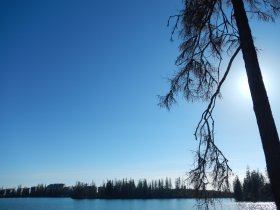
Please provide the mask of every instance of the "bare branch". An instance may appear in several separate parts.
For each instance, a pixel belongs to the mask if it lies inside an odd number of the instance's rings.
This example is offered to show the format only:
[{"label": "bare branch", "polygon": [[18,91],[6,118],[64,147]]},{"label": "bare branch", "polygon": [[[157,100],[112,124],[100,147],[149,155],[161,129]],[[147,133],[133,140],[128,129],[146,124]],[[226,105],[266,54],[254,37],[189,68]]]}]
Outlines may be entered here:
[{"label": "bare branch", "polygon": [[229,61],[228,66],[221,80],[206,109],[203,113],[194,134],[197,141],[199,141],[199,146],[196,154],[195,161],[195,168],[188,173],[190,183],[194,185],[195,189],[200,190],[205,190],[211,182],[213,188],[220,190],[229,188],[229,184],[228,179],[230,175],[231,170],[228,164],[228,161],[220,149],[216,146],[214,136],[214,120],[212,116],[213,110],[215,106],[216,99],[220,92],[221,87],[226,79],[231,67],[233,61],[237,55],[240,50],[240,47],[238,47]]},{"label": "bare branch", "polygon": [[[179,33],[182,43],[179,48],[180,53],[176,60],[175,64],[179,67],[177,71],[170,80],[170,91],[164,96],[160,96],[160,106],[165,107],[169,110],[176,101],[176,97],[181,93],[188,102],[199,101],[208,101],[209,103],[206,109],[202,114],[199,122],[195,130],[195,138],[198,142],[198,148],[195,154],[195,160],[194,169],[188,173],[188,179],[195,189],[205,191],[208,186],[220,190],[228,189],[229,185],[229,178],[231,171],[227,159],[222,152],[216,145],[214,136],[215,132],[215,122],[213,116],[213,111],[215,107],[216,99],[220,96],[220,92],[222,85],[227,77],[233,61],[240,50],[240,40],[232,5],[236,1],[210,0],[184,0],[185,6],[184,10],[177,15],[170,16],[168,22],[169,26],[171,19],[175,18],[175,23],[172,29],[171,37],[171,41],[176,31],[180,29]],[[276,16],[280,14],[280,0],[244,0],[247,10],[253,16],[265,21],[273,21]],[[222,62],[224,56],[231,57],[225,72],[220,80]]]},{"label": "bare branch", "polygon": [[178,29],[178,25],[181,17],[182,17],[182,14],[178,14],[180,15],[173,15],[169,17],[167,25],[169,28],[171,19],[176,18],[175,23],[172,28],[172,30],[170,40],[173,41],[173,36],[177,29]]}]

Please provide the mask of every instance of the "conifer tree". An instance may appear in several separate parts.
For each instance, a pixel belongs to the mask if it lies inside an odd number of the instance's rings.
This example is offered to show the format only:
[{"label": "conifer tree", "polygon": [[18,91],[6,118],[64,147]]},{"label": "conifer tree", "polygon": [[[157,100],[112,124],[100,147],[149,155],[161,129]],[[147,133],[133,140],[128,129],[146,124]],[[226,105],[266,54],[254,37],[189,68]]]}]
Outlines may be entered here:
[{"label": "conifer tree", "polygon": [[234,197],[236,201],[242,201],[243,197],[242,186],[240,181],[238,177],[237,175],[233,183]]},{"label": "conifer tree", "polygon": [[[170,17],[176,19],[172,33],[172,37],[176,30],[181,26],[180,32],[182,43],[180,46],[180,54],[177,59],[176,63],[180,68],[173,78],[170,79],[170,91],[164,96],[160,97],[160,105],[170,109],[171,105],[176,102],[176,97],[181,91],[187,101],[203,100],[210,101],[200,120],[195,131],[195,137],[199,144],[195,159],[195,168],[189,172],[189,179],[196,189],[205,190],[210,184],[216,189],[221,190],[229,188],[229,177],[231,173],[231,169],[228,164],[228,160],[217,146],[215,142],[214,133],[214,120],[212,115],[216,100],[220,96],[221,87],[227,77],[233,61],[241,49],[242,52],[256,118],[263,147],[269,176],[277,208],[280,209],[280,143],[276,127],[271,110],[258,61],[257,55],[247,17],[247,12],[256,17],[260,20],[271,21],[280,13],[280,0],[184,0],[184,8],[181,13]],[[223,71],[220,67],[225,54],[230,56],[227,68]]]}]

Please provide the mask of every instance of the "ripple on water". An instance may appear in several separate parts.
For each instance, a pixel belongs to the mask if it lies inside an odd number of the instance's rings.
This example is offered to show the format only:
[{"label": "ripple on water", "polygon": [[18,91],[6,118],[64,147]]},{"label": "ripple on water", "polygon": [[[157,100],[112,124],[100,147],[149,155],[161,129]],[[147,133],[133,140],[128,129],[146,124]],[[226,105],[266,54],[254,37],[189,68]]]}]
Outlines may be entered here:
[{"label": "ripple on water", "polygon": [[249,202],[243,203],[245,202],[238,202],[237,205],[240,210],[276,210],[276,206],[274,202],[256,202],[258,203]]}]

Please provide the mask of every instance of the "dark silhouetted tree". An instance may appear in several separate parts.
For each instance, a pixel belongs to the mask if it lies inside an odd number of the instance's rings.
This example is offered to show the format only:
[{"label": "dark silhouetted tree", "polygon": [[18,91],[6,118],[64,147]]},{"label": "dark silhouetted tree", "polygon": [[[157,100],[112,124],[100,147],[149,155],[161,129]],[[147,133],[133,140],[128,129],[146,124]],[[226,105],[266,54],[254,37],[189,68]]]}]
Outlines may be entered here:
[{"label": "dark silhouetted tree", "polygon": [[179,177],[175,179],[175,189],[179,189],[181,185],[181,181],[180,177]]},{"label": "dark silhouetted tree", "polygon": [[[176,64],[181,68],[170,81],[170,89],[166,96],[160,97],[160,105],[169,108],[176,100],[177,93],[182,93],[187,101],[204,100],[209,101],[208,107],[203,113],[195,131],[195,138],[199,141],[199,146],[195,156],[195,168],[189,172],[189,179],[191,184],[198,190],[204,190],[210,185],[216,189],[221,190],[229,188],[229,178],[231,171],[227,159],[222,152],[216,145],[214,135],[214,120],[212,115],[216,100],[220,95],[220,89],[227,76],[233,61],[240,50],[242,51],[255,113],[266,160],[267,168],[274,195],[277,208],[280,209],[280,142],[263,81],[253,40],[246,12],[264,21],[273,21],[275,16],[279,15],[280,11],[280,0],[274,0],[184,0],[185,5],[184,9],[180,14],[170,17],[169,21],[175,17],[175,22],[171,38],[177,29],[181,26],[180,34],[182,41],[180,48],[181,53],[176,60]],[[221,68],[222,59],[226,54],[230,57],[227,68],[223,71]]]},{"label": "dark silhouetted tree", "polygon": [[244,177],[243,186],[243,200],[247,201],[251,200],[251,191],[252,193],[251,180],[250,182],[251,178],[251,175],[249,169],[247,169],[245,179]]},{"label": "dark silhouetted tree", "polygon": [[243,197],[242,186],[240,181],[238,177],[237,175],[233,183],[234,197],[236,201],[242,201]]},{"label": "dark silhouetted tree", "polygon": [[253,171],[250,173],[249,180],[247,176],[246,177],[244,181],[244,183],[247,182],[248,188],[248,200],[253,201],[259,201],[260,199],[260,192],[261,190],[264,186],[264,178],[262,174],[261,174],[257,171]]},{"label": "dark silhouetted tree", "polygon": [[[261,201],[272,201],[273,199],[270,183],[267,183],[263,174],[258,171],[253,170],[251,173],[249,169],[247,169],[245,179],[244,177],[243,184],[243,188],[241,185],[239,180],[235,179],[233,183],[234,191],[234,196],[237,201],[243,200],[244,201],[254,201],[252,202]],[[238,197],[240,196],[239,191],[241,186],[241,196],[243,197]]]}]

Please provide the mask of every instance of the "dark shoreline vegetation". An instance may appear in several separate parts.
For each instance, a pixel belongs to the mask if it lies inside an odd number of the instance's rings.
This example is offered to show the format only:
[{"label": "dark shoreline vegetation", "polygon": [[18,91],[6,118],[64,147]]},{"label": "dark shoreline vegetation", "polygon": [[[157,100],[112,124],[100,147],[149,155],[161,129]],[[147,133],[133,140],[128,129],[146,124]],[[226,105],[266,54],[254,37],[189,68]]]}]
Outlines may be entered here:
[{"label": "dark shoreline vegetation", "polygon": [[253,170],[251,173],[248,168],[242,184],[237,176],[233,182],[233,192],[227,191],[222,192],[211,190],[204,192],[188,188],[185,183],[180,177],[175,179],[175,186],[173,187],[170,178],[154,180],[149,182],[145,179],[141,179],[136,182],[132,179],[112,180],[108,180],[98,187],[97,187],[93,181],[91,184],[81,182],[77,182],[74,186],[67,186],[61,183],[46,185],[41,184],[29,188],[19,186],[16,188],[10,188],[8,189],[0,188],[0,198],[24,198],[29,197],[33,198],[46,197],[69,197],[75,199],[155,199],[182,198],[203,198],[207,197],[212,198],[233,198],[237,201],[250,201],[254,202],[261,201],[274,201],[270,183],[267,182],[265,176],[258,171]]},{"label": "dark shoreline vegetation", "polygon": [[[175,187],[172,187],[172,183],[170,178],[165,179],[153,180],[149,183],[146,179],[142,179],[136,182],[132,179],[112,180],[108,180],[98,187],[93,182],[90,184],[79,182],[77,182],[75,186],[65,186],[65,184],[54,184],[46,185],[40,184],[30,188],[18,186],[17,188],[7,189],[0,189],[0,198],[7,198],[46,197],[69,197],[75,199],[150,199],[155,198],[159,199],[174,198],[199,198],[200,193],[192,189],[188,189],[181,178],[175,178]],[[215,198],[233,198],[232,192],[206,191],[208,197]]]},{"label": "dark shoreline vegetation", "polygon": [[272,192],[271,185],[267,180],[264,175],[262,175],[259,171],[255,171],[255,170],[251,171],[247,168],[246,175],[243,180],[243,184],[242,185],[237,175],[233,183],[234,197],[236,201],[250,201],[254,202],[261,201],[274,201],[274,197]]}]

